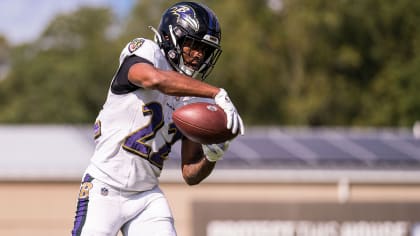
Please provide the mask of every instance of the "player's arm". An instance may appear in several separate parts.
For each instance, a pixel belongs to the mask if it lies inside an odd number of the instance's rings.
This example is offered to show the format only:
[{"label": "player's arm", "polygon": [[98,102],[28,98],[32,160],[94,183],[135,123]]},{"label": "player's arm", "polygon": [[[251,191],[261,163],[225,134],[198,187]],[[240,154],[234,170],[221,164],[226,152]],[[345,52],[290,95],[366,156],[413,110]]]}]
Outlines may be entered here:
[{"label": "player's arm", "polygon": [[212,162],[208,160],[205,156],[203,152],[202,145],[185,138],[182,141],[181,151],[182,161],[182,174],[185,181],[188,185],[194,185],[198,184],[207,177],[208,177],[214,168],[216,162]]},{"label": "player's arm", "polygon": [[152,65],[145,63],[136,63],[130,67],[129,71],[128,76],[129,81],[135,85],[148,89],[156,89],[166,94],[174,96],[193,96],[200,97],[213,98],[217,95],[220,90],[220,88],[211,85],[191,78],[180,73],[175,71],[171,71],[161,70],[156,68]]},{"label": "player's arm", "polygon": [[225,112],[227,116],[227,128],[232,130],[232,133],[236,133],[239,129],[240,134],[244,134],[244,128],[242,120],[224,89],[222,89],[184,75],[178,72],[172,71],[161,70],[148,63],[137,63],[130,66],[128,73],[128,79],[133,85],[149,89],[156,89],[166,94],[174,96],[190,96],[210,98],[214,98],[216,104],[220,106]]}]

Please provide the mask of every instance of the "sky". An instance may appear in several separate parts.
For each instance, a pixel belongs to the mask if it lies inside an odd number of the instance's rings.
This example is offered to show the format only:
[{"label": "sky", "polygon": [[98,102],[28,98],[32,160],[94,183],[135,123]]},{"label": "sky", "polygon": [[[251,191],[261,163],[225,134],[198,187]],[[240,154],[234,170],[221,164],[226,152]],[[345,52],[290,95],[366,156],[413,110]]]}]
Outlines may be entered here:
[{"label": "sky", "polygon": [[71,0],[67,1],[47,0],[0,0],[0,34],[6,37],[9,43],[14,45],[29,42],[37,38],[42,32],[50,21],[58,14],[71,12],[82,6],[104,6],[111,7],[120,17],[129,13],[130,8],[136,0]]}]

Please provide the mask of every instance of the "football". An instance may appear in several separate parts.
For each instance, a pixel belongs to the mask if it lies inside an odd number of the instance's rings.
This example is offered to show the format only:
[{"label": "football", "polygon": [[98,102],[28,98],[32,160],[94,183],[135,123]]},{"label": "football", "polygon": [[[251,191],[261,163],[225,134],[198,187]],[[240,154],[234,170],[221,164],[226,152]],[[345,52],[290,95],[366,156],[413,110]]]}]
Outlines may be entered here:
[{"label": "football", "polygon": [[196,102],[198,103],[193,103],[180,107],[173,112],[172,118],[176,126],[184,136],[195,142],[203,144],[210,144],[221,143],[232,139],[238,135],[238,133],[234,134],[226,128],[227,122],[226,114],[224,112],[218,105],[204,102]]}]

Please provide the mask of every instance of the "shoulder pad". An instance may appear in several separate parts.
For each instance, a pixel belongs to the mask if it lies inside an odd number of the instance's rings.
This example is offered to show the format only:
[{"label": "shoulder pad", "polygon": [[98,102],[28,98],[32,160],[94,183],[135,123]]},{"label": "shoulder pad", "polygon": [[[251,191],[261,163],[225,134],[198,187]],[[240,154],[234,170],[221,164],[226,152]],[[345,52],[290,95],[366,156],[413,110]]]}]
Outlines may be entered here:
[{"label": "shoulder pad", "polygon": [[140,38],[135,38],[126,45],[121,53],[120,58],[120,65],[124,60],[124,59],[130,56],[135,55],[143,58],[155,64],[156,58],[155,60],[155,55],[157,55],[156,51],[160,51],[160,49],[158,45],[153,41],[148,39]]}]

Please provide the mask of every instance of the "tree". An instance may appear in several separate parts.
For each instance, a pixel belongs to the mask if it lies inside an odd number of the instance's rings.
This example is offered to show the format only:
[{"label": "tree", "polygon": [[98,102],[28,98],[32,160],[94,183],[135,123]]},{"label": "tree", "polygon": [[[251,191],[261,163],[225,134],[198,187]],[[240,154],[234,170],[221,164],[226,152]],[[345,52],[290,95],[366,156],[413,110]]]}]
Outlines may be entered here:
[{"label": "tree", "polygon": [[[407,0],[395,1],[388,0],[342,1],[314,0],[282,0],[279,8],[270,8],[269,1],[248,0],[244,1],[230,1],[210,0],[205,3],[216,12],[222,27],[222,43],[223,52],[215,68],[206,81],[227,90],[247,124],[268,125],[350,126],[354,125],[397,126],[409,126],[420,117],[420,101],[417,97],[420,83],[417,78],[420,74],[420,27],[420,2]],[[162,12],[175,1],[143,0],[137,2],[126,22],[116,23],[109,9],[85,8],[70,14],[60,16],[53,20],[37,42],[12,48],[10,72],[5,80],[0,81],[0,122],[50,122],[91,123],[103,103],[111,78],[117,68],[119,51],[134,37],[153,38],[153,32],[148,29],[149,24],[157,28]]]},{"label": "tree", "polygon": [[112,21],[111,12],[107,9],[83,8],[71,14],[58,16],[46,29],[42,35],[35,43],[21,46],[15,49],[12,61],[12,69],[9,77],[2,86],[4,92],[9,93],[9,95],[4,103],[5,109],[0,110],[0,120],[4,122],[37,122],[70,123],[91,122],[103,103],[103,99],[114,71],[118,65],[118,54],[108,33],[109,26]]}]

